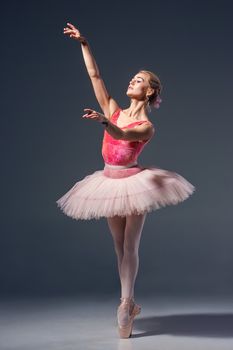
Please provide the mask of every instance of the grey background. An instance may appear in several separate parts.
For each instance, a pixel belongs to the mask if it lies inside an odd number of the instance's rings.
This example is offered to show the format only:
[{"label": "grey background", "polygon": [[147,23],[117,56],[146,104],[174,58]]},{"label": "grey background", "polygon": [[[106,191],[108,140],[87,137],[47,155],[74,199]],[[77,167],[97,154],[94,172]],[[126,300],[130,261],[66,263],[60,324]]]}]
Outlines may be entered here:
[{"label": "grey background", "polygon": [[233,292],[232,215],[232,1],[154,1],[142,2],[126,1],[109,2],[107,7],[103,1],[12,1],[1,8],[1,183],[0,290],[1,296],[56,295],[78,295],[82,293],[105,294],[120,292],[116,260],[112,239],[105,220],[77,221],[65,216],[56,206],[55,201],[86,175],[103,168],[101,149],[103,129],[98,123],[82,120],[83,109],[87,107],[99,109],[84,64],[79,43],[64,36],[63,28],[68,21],[76,25],[88,39],[108,90],[121,106],[126,108],[129,102],[125,93],[129,79],[142,67],[158,74],[164,86],[160,110],[150,115],[158,132],[139,158],[141,163],[176,171],[188,179],[197,188],[192,197],[176,206],[163,208],[148,215],[144,228],[140,249],[140,265],[136,285],[136,294],[207,295],[227,296]]}]

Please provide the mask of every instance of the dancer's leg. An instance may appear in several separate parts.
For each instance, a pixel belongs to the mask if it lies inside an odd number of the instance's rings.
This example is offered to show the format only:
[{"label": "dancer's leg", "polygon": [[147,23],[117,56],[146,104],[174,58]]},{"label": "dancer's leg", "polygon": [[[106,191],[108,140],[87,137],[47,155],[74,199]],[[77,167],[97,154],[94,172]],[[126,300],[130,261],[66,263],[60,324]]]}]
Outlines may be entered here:
[{"label": "dancer's leg", "polygon": [[134,286],[139,266],[139,247],[142,231],[146,216],[146,213],[142,215],[131,215],[126,217],[126,224],[124,238],[124,253],[121,265],[121,294],[122,298],[125,297],[134,297]]},{"label": "dancer's leg", "polygon": [[115,217],[107,218],[108,225],[113,238],[114,246],[117,258],[118,268],[119,274],[120,280],[121,278],[121,265],[123,257],[124,241],[124,234],[126,223],[126,217],[114,216]]},{"label": "dancer's leg", "polygon": [[121,265],[121,298],[130,298],[130,303],[123,302],[118,309],[118,324],[127,325],[129,321],[129,317],[134,309],[134,288],[135,280],[137,275],[139,264],[139,253],[138,255],[140,240],[141,236],[146,214],[142,215],[131,215],[126,217],[126,223],[124,237],[124,253]]}]

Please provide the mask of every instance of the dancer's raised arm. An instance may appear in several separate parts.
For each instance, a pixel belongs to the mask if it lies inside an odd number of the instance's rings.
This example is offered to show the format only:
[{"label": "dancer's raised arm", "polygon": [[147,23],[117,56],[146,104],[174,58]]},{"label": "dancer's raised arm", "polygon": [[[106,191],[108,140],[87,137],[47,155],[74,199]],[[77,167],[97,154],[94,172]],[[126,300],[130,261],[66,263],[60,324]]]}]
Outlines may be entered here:
[{"label": "dancer's raised arm", "polygon": [[94,57],[91,51],[90,46],[85,37],[81,35],[80,31],[76,27],[70,23],[67,23],[67,26],[64,30],[64,34],[68,35],[76,40],[80,41],[84,60],[88,73],[92,83],[95,95],[100,106],[105,116],[109,118],[119,107],[117,103],[109,94],[106,88],[103,80],[101,77],[100,72]]}]

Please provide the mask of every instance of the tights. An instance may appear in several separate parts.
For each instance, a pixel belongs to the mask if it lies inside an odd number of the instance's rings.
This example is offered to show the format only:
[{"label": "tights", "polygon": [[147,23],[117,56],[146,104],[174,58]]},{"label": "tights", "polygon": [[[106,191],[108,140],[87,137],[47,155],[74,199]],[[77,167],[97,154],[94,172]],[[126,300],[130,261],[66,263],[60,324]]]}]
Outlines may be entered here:
[{"label": "tights", "polygon": [[144,223],[146,217],[146,213],[142,215],[132,215],[124,217],[115,216],[107,219],[109,228],[113,238],[114,246],[117,257],[118,268],[121,285],[121,297],[134,297],[134,286],[139,266],[139,254],[138,254],[141,235]]}]

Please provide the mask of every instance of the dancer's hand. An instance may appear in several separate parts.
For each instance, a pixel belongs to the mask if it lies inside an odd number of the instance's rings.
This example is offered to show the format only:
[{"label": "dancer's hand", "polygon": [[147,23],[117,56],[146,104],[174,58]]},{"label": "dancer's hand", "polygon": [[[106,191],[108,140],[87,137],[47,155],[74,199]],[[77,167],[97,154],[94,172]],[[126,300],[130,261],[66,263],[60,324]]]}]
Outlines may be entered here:
[{"label": "dancer's hand", "polygon": [[108,121],[108,119],[102,114],[93,110],[94,109],[91,109],[87,108],[83,110],[86,112],[82,117],[82,118],[93,119],[99,121],[99,122]]},{"label": "dancer's hand", "polygon": [[71,39],[72,38],[81,42],[86,42],[86,39],[82,36],[80,32],[75,26],[70,23],[67,23],[67,27],[65,27],[63,33],[69,35]]}]

